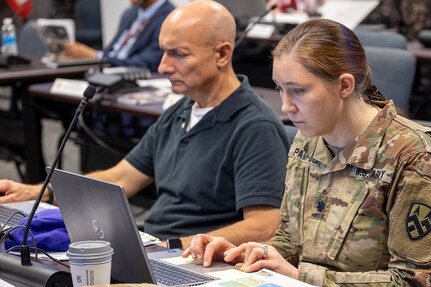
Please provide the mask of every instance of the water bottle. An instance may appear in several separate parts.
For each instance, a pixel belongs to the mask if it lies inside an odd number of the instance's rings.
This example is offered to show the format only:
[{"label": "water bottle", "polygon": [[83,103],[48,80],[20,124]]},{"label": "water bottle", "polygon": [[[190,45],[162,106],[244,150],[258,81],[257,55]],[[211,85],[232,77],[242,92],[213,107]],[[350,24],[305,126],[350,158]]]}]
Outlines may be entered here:
[{"label": "water bottle", "polygon": [[18,52],[17,46],[16,35],[15,27],[12,21],[12,18],[4,18],[3,20],[3,24],[1,28],[2,44],[1,49],[1,53],[5,55],[16,55]]}]

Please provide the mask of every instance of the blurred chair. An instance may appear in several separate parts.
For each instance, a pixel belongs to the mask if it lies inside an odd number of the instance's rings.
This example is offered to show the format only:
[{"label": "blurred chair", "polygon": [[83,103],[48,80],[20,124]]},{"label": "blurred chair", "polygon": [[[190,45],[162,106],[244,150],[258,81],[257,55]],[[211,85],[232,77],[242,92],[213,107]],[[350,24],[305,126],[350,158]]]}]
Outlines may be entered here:
[{"label": "blurred chair", "polygon": [[371,31],[355,30],[355,33],[363,46],[383,47],[392,48],[403,49],[407,49],[407,41],[406,37],[401,34],[396,32],[386,31],[374,32],[376,31]]},{"label": "blurred chair", "polygon": [[23,25],[20,32],[18,36],[18,42],[17,40],[19,54],[36,58],[40,58],[44,56],[47,50],[43,41],[38,32],[36,20],[30,20]]},{"label": "blurred chair", "polygon": [[364,47],[369,64],[372,70],[372,81],[387,99],[392,99],[397,107],[407,113],[409,110],[409,103],[411,96],[416,69],[416,60],[415,56],[406,50],[394,48],[389,48],[365,46]]},{"label": "blurred chair", "polygon": [[[23,182],[27,181],[26,176],[26,143],[24,131],[24,123],[22,117],[20,105],[20,89],[13,85],[11,91],[9,107],[0,109],[0,132],[8,135],[6,136],[0,137],[0,159],[14,162],[18,172]],[[17,40],[19,54],[36,58],[40,58],[45,55],[46,50],[37,30],[36,20],[32,20],[25,23],[22,27]]]},{"label": "blurred chair", "polygon": [[9,110],[7,111],[2,109],[0,112],[0,131],[4,136],[0,137],[0,159],[7,161],[13,161],[19,174],[22,181],[26,181],[26,174],[25,147],[26,143],[24,133],[24,124],[19,114],[13,111]]},{"label": "blurred chair", "polygon": [[285,131],[286,131],[288,143],[290,148],[298,131],[298,128],[292,125],[285,124],[284,127]]},{"label": "blurred chair", "polygon": [[76,41],[83,43],[87,45],[96,49],[102,49],[102,34],[101,21],[100,4],[100,0],[80,0],[75,2],[75,6],[76,32]]}]

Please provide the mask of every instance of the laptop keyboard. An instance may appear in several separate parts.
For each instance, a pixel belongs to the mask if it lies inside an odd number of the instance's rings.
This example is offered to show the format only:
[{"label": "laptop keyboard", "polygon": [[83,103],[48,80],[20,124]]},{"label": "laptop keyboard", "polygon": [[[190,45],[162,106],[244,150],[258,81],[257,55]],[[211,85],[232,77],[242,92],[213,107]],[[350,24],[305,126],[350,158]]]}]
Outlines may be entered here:
[{"label": "laptop keyboard", "polygon": [[[5,224],[8,219],[7,226],[11,227],[19,225],[19,222],[24,218],[23,214],[25,214],[23,212],[17,209],[12,208],[5,206],[0,205],[0,228],[3,228],[4,223]],[[10,219],[8,217],[12,216]]]},{"label": "laptop keyboard", "polygon": [[182,268],[178,268],[172,265],[156,260],[150,258],[151,268],[155,277],[157,283],[169,286],[191,286],[200,285],[212,281],[217,279],[208,275],[192,272]]}]

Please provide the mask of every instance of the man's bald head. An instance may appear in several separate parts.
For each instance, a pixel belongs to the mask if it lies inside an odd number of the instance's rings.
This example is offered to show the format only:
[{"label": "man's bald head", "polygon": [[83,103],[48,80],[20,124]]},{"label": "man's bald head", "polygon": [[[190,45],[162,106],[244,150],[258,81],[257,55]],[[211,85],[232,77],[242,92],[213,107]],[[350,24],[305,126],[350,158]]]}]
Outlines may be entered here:
[{"label": "man's bald head", "polygon": [[162,26],[162,32],[176,33],[176,30],[182,30],[179,32],[185,32],[193,34],[200,37],[203,44],[215,45],[221,42],[229,42],[234,46],[236,29],[235,20],[228,10],[222,5],[216,2],[209,0],[196,0],[196,1],[176,9],[167,17]]}]

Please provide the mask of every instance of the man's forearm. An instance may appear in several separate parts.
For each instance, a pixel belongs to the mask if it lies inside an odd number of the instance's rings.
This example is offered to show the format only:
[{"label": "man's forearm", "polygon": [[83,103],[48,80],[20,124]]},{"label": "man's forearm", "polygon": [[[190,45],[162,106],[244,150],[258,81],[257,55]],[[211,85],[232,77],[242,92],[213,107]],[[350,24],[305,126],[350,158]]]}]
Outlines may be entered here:
[{"label": "man's forearm", "polygon": [[[212,236],[219,236],[223,237],[233,244],[238,245],[242,243],[251,241],[262,242],[269,241],[278,227],[279,217],[279,209],[270,207],[267,207],[262,210],[254,210],[252,216],[247,217],[240,221],[215,230],[205,234]],[[193,236],[189,236],[181,238],[183,248],[187,248],[189,246]]]}]

